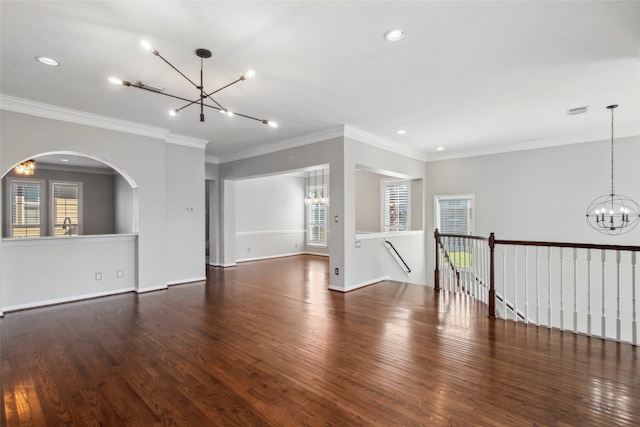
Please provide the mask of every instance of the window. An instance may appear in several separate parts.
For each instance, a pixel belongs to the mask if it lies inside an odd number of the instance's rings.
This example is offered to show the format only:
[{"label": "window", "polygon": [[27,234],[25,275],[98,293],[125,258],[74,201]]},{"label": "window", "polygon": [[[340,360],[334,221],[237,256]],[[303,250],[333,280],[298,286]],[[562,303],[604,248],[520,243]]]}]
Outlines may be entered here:
[{"label": "window", "polygon": [[383,229],[385,232],[394,231],[405,231],[409,229],[409,208],[410,188],[409,181],[382,181],[383,189]]},{"label": "window", "polygon": [[42,182],[38,180],[13,180],[8,180],[9,194],[11,201],[10,206],[11,210],[10,215],[10,229],[9,233],[10,237],[39,237],[42,233],[42,223],[41,206],[43,205]]},{"label": "window", "polygon": [[436,227],[441,234],[473,235],[473,215],[474,195],[461,195],[459,196],[436,196]]},{"label": "window", "polygon": [[51,182],[52,208],[52,228],[54,236],[68,236],[81,234],[81,197],[82,183],[70,182]]},{"label": "window", "polygon": [[[327,245],[327,235],[326,231],[327,227],[327,205],[322,203],[314,204],[316,203],[307,206],[307,243],[311,245]],[[310,186],[308,193],[312,198],[319,197],[323,194],[328,194],[323,190],[323,186]]]}]

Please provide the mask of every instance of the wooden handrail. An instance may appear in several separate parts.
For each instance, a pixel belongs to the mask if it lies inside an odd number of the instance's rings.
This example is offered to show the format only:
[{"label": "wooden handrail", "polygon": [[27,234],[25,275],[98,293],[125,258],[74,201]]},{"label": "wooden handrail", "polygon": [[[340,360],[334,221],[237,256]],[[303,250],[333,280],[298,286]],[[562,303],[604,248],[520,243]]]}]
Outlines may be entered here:
[{"label": "wooden handrail", "polygon": [[459,273],[456,269],[447,251],[442,242],[441,238],[460,238],[472,240],[487,241],[489,248],[489,282],[488,309],[490,317],[496,317],[496,311],[495,303],[496,297],[495,274],[495,245],[502,245],[567,248],[583,249],[606,250],[640,252],[640,246],[581,243],[514,240],[496,239],[494,233],[490,233],[489,237],[467,235],[447,234],[442,234],[436,229],[434,233],[434,237],[436,241],[436,266],[434,274],[435,283],[434,287],[439,290],[439,254],[438,247],[442,248],[451,270],[456,271],[457,278],[459,287]]}]

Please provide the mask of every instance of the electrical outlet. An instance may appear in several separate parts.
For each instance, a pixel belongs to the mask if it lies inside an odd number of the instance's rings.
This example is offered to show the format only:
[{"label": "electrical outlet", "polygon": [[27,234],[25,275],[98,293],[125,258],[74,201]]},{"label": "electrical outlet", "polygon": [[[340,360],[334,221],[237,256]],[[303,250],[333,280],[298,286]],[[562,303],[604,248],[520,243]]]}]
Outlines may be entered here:
[{"label": "electrical outlet", "polygon": [[102,273],[100,272],[96,272],[95,275],[95,280],[98,281],[102,280]]},{"label": "electrical outlet", "polygon": [[361,241],[357,240],[356,242],[355,240],[355,248],[360,248],[361,246]]},{"label": "electrical outlet", "polygon": [[335,270],[335,275],[339,275],[339,268],[336,267]]},{"label": "electrical outlet", "polygon": [[251,248],[249,246],[247,249],[248,254],[249,253],[251,252]]}]

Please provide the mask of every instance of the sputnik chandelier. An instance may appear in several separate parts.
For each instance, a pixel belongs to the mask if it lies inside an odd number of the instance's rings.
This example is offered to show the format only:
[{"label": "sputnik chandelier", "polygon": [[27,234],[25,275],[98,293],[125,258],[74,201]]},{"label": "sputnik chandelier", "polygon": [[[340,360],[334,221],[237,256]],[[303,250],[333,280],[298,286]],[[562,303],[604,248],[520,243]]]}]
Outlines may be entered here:
[{"label": "sputnik chandelier", "polygon": [[610,151],[611,159],[611,188],[610,193],[599,197],[592,202],[587,209],[586,218],[589,225],[596,230],[604,234],[613,235],[623,234],[628,232],[635,228],[640,220],[640,205],[630,198],[620,194],[616,194],[614,190],[614,109],[619,105],[612,105],[605,107],[611,111],[611,147]]},{"label": "sputnik chandelier", "polygon": [[[224,107],[211,96],[239,82],[255,77],[255,71],[250,70],[236,80],[213,91],[209,92],[205,90],[203,79],[203,65],[204,59],[210,58],[212,54],[210,50],[200,48],[195,51],[196,56],[200,58],[200,83],[198,84],[193,81],[161,55],[149,42],[142,40],[141,46],[161,59],[183,77],[197,89],[199,93],[196,99],[189,99],[163,92],[164,88],[160,87],[140,81],[132,83],[113,76],[108,79],[111,83],[137,88],[181,100],[187,102],[187,104],[175,109],[169,111],[170,116],[174,116],[184,109],[192,105],[200,105],[200,121],[205,122],[204,107],[211,108],[217,110],[222,114],[232,117],[235,115],[261,122],[273,128],[278,128],[278,123],[274,121],[258,118],[232,111]],[[205,100],[211,101],[214,105],[206,103]]]}]

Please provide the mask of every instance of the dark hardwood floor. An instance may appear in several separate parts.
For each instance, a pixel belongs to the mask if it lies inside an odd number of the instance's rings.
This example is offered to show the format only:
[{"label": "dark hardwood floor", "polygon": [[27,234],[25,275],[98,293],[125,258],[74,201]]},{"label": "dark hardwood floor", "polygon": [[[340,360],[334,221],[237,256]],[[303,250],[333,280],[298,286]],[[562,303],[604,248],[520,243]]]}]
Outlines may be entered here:
[{"label": "dark hardwood floor", "polygon": [[6,314],[1,323],[2,426],[182,426],[285,425],[289,426],[530,425],[591,426],[640,425],[640,380],[636,347],[488,318],[485,307],[467,298],[414,285],[386,281],[345,294],[328,291],[328,260],[308,255],[240,264],[228,269],[210,268],[208,283],[188,284],[142,295],[128,294]]}]

